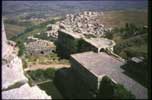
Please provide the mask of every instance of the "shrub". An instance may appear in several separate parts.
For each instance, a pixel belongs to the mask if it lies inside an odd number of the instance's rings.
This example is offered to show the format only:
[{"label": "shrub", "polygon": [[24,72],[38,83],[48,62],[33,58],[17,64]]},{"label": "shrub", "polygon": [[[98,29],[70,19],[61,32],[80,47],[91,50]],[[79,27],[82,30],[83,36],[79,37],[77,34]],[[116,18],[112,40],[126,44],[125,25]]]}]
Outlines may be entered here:
[{"label": "shrub", "polygon": [[37,69],[39,70],[33,71],[28,71],[27,73],[35,82],[39,82],[49,80],[54,78],[54,75],[56,70],[51,68],[44,70]]},{"label": "shrub", "polygon": [[25,47],[22,41],[17,41],[17,45],[19,48],[18,56],[22,56],[24,53]]},{"label": "shrub", "polygon": [[121,51],[119,55],[123,58],[126,59],[128,58],[127,53],[125,51]]}]

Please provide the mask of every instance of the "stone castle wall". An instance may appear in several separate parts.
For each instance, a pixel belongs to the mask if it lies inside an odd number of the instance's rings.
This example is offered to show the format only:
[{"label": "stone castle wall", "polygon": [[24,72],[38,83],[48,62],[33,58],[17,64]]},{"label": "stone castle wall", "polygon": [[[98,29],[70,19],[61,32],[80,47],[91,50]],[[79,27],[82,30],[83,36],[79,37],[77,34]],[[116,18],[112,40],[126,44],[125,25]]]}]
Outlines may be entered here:
[{"label": "stone castle wall", "polygon": [[76,75],[81,78],[81,79],[88,87],[89,88],[92,90],[95,90],[93,91],[97,90],[98,86],[98,77],[94,76],[91,72],[88,71],[90,70],[86,70],[83,66],[84,65],[82,65],[76,61],[74,59],[70,58],[71,68],[75,74]]},{"label": "stone castle wall", "polygon": [[57,48],[59,52],[60,55],[66,58],[69,58],[70,56],[70,54],[78,53],[87,51],[91,51],[98,52],[98,48],[95,47],[87,42],[82,39],[84,38],[76,38],[70,35],[65,32],[61,31],[59,31],[58,39]]},{"label": "stone castle wall", "polygon": [[57,49],[61,57],[62,56],[66,58],[69,58],[70,54],[77,53],[78,49],[78,42],[79,40],[78,39],[71,36],[61,31],[59,31],[58,40],[57,45]]},{"label": "stone castle wall", "polygon": [[12,49],[14,45],[12,42],[8,44],[8,42],[6,38],[6,35],[5,30],[3,25],[2,36],[3,34],[2,41],[2,45],[3,43],[2,50],[3,48],[2,55],[3,53],[2,60],[3,58],[3,63],[1,67],[2,67],[2,99],[51,99],[51,96],[49,96],[44,92],[46,91],[41,90],[38,86],[30,87],[30,85],[28,83],[28,79],[25,77],[23,67],[21,58],[18,57],[16,53],[14,53],[14,50],[16,49]]}]

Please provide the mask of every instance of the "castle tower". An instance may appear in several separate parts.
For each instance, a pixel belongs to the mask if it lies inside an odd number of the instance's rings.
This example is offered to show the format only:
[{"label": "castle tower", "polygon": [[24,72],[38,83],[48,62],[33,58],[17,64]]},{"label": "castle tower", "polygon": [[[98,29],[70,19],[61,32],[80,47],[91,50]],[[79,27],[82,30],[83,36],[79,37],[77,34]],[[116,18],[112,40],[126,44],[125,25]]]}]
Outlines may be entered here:
[{"label": "castle tower", "polygon": [[6,34],[3,21],[2,22],[2,58],[7,54],[8,50],[8,46],[7,41]]}]

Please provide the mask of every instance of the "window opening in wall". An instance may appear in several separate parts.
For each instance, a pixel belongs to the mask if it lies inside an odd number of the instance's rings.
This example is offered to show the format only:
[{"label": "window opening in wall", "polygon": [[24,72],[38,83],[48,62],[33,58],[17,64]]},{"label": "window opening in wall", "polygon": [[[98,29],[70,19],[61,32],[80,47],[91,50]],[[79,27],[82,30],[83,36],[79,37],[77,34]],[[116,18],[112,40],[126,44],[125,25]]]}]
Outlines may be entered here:
[{"label": "window opening in wall", "polygon": [[42,51],[39,53],[44,54],[44,52]]},{"label": "window opening in wall", "polygon": [[101,48],[99,52],[104,52],[105,51],[103,47],[102,50]]},{"label": "window opening in wall", "polygon": [[55,50],[52,50],[53,53],[55,53]]}]

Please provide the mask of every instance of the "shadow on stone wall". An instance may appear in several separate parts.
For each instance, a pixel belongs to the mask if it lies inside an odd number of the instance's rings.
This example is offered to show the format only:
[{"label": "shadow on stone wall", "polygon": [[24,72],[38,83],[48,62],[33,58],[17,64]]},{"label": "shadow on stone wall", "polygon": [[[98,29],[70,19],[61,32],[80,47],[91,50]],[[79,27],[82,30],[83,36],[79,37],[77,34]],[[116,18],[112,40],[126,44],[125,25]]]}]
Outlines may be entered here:
[{"label": "shadow on stone wall", "polygon": [[54,83],[61,93],[65,99],[93,99],[95,95],[95,93],[86,86],[87,85],[83,83],[80,78],[79,79],[76,75],[72,74],[74,73],[72,69],[70,68],[61,68],[63,69],[59,69],[55,74]]},{"label": "shadow on stone wall", "polygon": [[62,95],[61,95],[57,89],[52,81],[48,82],[41,84],[37,85],[49,95],[53,98],[51,99],[63,99]]}]

